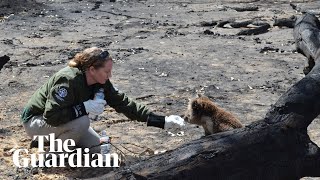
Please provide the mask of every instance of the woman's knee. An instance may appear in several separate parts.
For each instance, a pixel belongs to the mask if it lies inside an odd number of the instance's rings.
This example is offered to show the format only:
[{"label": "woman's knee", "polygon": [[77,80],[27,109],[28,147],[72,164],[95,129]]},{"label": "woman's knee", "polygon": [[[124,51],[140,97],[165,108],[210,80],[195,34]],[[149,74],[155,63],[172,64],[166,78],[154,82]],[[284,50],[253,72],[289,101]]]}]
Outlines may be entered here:
[{"label": "woman's knee", "polygon": [[45,130],[46,128],[44,126],[45,122],[42,117],[43,116],[33,116],[28,122],[24,122],[23,125],[24,128],[26,133],[29,137],[33,138],[33,136],[38,135],[47,135]]},{"label": "woman's knee", "polygon": [[30,126],[28,122],[25,123],[23,123],[23,126],[27,135],[31,138],[33,138],[34,134],[35,135],[33,131],[29,129],[31,128],[28,126]]},{"label": "woman's knee", "polygon": [[89,120],[88,116],[83,116],[81,117],[80,117],[76,119],[75,118],[72,122],[72,126],[74,127],[71,127],[77,130],[75,131],[79,131],[81,134],[81,132],[85,132],[89,129],[90,125],[90,118]]}]

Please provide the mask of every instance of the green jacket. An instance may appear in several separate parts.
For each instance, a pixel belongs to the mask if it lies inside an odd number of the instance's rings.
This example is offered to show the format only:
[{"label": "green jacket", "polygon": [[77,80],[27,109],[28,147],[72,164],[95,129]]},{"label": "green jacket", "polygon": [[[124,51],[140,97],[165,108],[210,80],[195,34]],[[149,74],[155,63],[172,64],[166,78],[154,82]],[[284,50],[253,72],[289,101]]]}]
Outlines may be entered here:
[{"label": "green jacket", "polygon": [[136,103],[135,101],[127,97],[125,93],[120,93],[117,89],[113,87],[112,83],[108,80],[104,85],[100,84],[96,84],[88,86],[86,80],[85,74],[77,68],[69,67],[65,67],[55,74],[42,86],[34,93],[22,112],[21,119],[22,122],[26,122],[34,116],[39,115],[43,115],[47,123],[53,126],[58,126],[60,125],[87,114],[84,107],[83,102],[93,98],[95,93],[102,87],[105,93],[105,99],[110,107],[114,108],[117,112],[122,113],[128,118],[140,121],[146,122],[149,114],[151,113],[147,107],[141,104]]}]

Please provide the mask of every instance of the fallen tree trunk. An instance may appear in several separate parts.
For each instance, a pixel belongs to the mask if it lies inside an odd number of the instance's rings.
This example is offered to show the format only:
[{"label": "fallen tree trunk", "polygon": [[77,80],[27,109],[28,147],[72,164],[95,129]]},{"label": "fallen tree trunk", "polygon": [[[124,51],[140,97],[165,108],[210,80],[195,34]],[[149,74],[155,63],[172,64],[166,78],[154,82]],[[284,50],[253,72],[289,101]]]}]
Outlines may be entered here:
[{"label": "fallen tree trunk", "polygon": [[320,39],[313,39],[308,36],[304,36],[302,32],[309,31],[313,33],[320,33],[319,28],[314,28],[314,24],[319,23],[318,19],[311,15],[307,14],[298,20],[295,29],[294,37],[296,40],[298,48],[308,49],[302,52],[306,55],[316,60],[315,65],[308,75],[291,87],[276,103],[269,111],[264,119],[255,122],[243,128],[207,136],[183,145],[176,149],[151,158],[133,165],[123,167],[116,171],[111,172],[100,178],[103,179],[216,179],[231,180],[248,179],[271,180],[292,180],[307,176],[320,176],[320,154],[319,147],[311,141],[307,133],[307,127],[320,112],[320,66],[317,62],[316,51],[319,49],[318,43]]}]

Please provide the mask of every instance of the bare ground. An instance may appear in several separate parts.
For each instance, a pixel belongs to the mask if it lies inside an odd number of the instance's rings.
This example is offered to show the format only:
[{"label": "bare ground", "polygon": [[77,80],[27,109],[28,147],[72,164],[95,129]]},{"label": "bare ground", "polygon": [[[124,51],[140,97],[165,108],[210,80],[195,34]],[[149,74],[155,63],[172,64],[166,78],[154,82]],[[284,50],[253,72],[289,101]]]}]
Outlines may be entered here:
[{"label": "bare ground", "polygon": [[[28,148],[30,141],[23,129],[19,120],[20,112],[34,91],[38,88],[54,73],[66,65],[75,52],[91,46],[104,47],[110,51],[115,61],[112,81],[118,88],[160,114],[182,114],[186,107],[188,100],[197,93],[204,93],[220,106],[232,112],[246,125],[263,118],[270,106],[292,85],[302,78],[305,58],[296,52],[291,28],[274,26],[275,19],[301,15],[302,12],[320,13],[320,2],[297,0],[289,1],[228,0],[212,1],[175,1],[135,0],[131,1],[63,0],[17,0],[13,1],[3,0],[0,4],[0,57],[6,55],[10,57],[10,61],[4,65],[0,72],[0,162],[0,179],[80,179],[98,177],[112,169],[90,168],[53,168],[43,169],[17,168],[13,166],[10,150],[17,148]],[[150,152],[174,149],[184,143],[201,137],[204,133],[201,127],[189,125],[185,128],[183,136],[174,136],[163,130],[155,128],[147,128],[145,124],[130,120],[108,108],[99,121],[92,124],[99,131],[105,128],[115,143],[133,143],[142,147],[123,145],[135,152],[140,153],[148,149]],[[258,35],[242,36],[237,35],[240,31],[255,28],[252,24],[247,27],[233,28],[231,22],[241,22],[248,20],[270,24],[268,31]],[[316,143],[320,145],[319,120],[317,118],[309,128],[309,134]],[[133,157],[133,153],[121,148],[127,156],[126,164],[140,157]],[[236,11],[240,7],[255,7],[257,11]],[[230,21],[225,26],[219,27],[212,22]],[[149,157],[144,154],[140,159]]]}]

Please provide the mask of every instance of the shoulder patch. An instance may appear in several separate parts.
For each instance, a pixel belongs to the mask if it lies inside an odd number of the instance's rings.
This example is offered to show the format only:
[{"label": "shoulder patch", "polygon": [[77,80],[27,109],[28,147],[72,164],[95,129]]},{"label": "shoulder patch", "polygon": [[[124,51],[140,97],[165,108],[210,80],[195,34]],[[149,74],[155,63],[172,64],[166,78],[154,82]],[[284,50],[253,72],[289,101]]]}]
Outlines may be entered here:
[{"label": "shoulder patch", "polygon": [[54,95],[58,100],[63,101],[64,101],[64,99],[68,94],[67,88],[63,86],[59,86],[61,87],[58,87],[55,91]]},{"label": "shoulder patch", "polygon": [[58,90],[58,92],[57,92],[60,97],[62,98],[66,97],[68,93],[66,88],[62,87],[61,86]]}]

